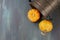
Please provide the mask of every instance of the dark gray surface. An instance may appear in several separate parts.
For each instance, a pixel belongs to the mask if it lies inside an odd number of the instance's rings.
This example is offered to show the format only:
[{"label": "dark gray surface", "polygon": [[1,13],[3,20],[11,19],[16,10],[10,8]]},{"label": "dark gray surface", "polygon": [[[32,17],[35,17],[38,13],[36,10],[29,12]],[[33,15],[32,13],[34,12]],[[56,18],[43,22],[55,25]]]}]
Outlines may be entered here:
[{"label": "dark gray surface", "polygon": [[[28,0],[0,0],[0,40],[45,40],[43,37],[42,35],[41,37],[40,30],[38,28],[38,23],[31,23],[27,18],[27,12],[30,8],[29,4],[27,3],[29,3]],[[53,18],[53,21],[52,19],[54,26],[54,28],[52,32],[47,35],[47,39],[46,40],[60,40],[60,8],[58,8],[53,12],[51,14]]]}]

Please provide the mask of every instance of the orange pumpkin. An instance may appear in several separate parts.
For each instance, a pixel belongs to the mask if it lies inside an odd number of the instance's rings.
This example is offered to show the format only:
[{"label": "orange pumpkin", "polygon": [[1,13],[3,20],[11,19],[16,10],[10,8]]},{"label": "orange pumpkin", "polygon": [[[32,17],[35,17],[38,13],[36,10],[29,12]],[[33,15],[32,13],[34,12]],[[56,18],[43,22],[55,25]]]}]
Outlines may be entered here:
[{"label": "orange pumpkin", "polygon": [[40,12],[36,9],[32,9],[28,11],[28,18],[31,22],[35,22],[39,20],[40,16]]},{"label": "orange pumpkin", "polygon": [[47,33],[45,32],[49,32],[52,31],[53,27],[53,25],[51,21],[47,20],[42,20],[39,24],[39,28],[41,31]]}]

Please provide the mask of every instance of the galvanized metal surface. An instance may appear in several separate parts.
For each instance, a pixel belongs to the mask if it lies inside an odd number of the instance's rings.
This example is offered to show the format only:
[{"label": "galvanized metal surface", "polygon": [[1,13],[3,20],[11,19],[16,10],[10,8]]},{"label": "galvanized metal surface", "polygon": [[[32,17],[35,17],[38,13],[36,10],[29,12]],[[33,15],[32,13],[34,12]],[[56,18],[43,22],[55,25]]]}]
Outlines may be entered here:
[{"label": "galvanized metal surface", "polygon": [[[42,36],[40,31],[38,27],[38,23],[32,23],[28,20],[27,16],[27,12],[30,8],[28,0],[0,0],[0,40],[55,40],[60,40],[60,8],[57,7],[57,9],[49,15],[54,18],[53,19],[53,21],[52,19],[54,26],[54,27],[53,31],[46,36],[46,39],[43,37],[45,36]],[[59,7],[60,7],[60,6],[59,5]]]}]

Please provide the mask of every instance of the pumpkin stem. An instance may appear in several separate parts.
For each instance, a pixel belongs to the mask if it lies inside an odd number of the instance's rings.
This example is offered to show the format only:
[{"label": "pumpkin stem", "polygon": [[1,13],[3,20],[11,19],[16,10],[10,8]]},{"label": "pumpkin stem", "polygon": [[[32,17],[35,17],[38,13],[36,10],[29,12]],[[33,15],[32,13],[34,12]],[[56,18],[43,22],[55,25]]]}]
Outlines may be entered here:
[{"label": "pumpkin stem", "polygon": [[47,34],[47,32],[41,32],[41,35],[46,36]]},{"label": "pumpkin stem", "polygon": [[46,19],[51,20],[53,19],[49,16],[48,15]]}]

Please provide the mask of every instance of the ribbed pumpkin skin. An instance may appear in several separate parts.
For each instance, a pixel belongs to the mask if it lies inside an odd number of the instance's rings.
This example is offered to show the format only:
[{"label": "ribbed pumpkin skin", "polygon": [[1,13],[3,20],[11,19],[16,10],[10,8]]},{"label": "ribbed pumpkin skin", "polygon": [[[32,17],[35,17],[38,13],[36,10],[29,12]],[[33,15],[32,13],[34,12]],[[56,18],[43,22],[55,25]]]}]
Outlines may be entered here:
[{"label": "ribbed pumpkin skin", "polygon": [[35,22],[39,20],[40,18],[40,12],[36,9],[32,9],[28,11],[28,17],[27,15],[28,19],[32,22]]},{"label": "ribbed pumpkin skin", "polygon": [[48,32],[52,31],[53,27],[53,25],[51,21],[47,20],[42,20],[39,24],[39,29],[43,32]]}]

